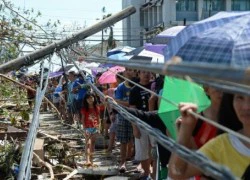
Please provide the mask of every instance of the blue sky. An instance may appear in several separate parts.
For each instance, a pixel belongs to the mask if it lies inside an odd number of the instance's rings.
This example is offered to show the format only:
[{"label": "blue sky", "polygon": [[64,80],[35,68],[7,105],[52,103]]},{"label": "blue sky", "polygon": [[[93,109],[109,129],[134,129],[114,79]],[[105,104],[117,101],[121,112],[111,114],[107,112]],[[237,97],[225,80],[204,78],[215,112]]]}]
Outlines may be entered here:
[{"label": "blue sky", "polygon": [[[122,0],[10,0],[16,7],[27,8],[34,8],[34,10],[39,10],[42,14],[42,18],[38,18],[39,22],[44,23],[50,19],[55,22],[57,19],[61,21],[61,26],[67,26],[76,25],[82,27],[85,25],[90,26],[98,22],[97,18],[101,19],[103,15],[102,9],[105,5],[106,9],[106,14],[110,13],[114,14],[118,12],[122,9]],[[114,29],[116,34],[118,38],[116,39],[121,39],[122,29],[122,23],[120,22],[115,25]]]},{"label": "blue sky", "polygon": [[[106,9],[106,14],[114,14],[122,10],[122,0],[9,0],[16,6],[14,7],[19,7],[27,9],[33,8],[36,11],[41,11],[42,17],[38,19],[39,24],[44,24],[50,19],[53,21],[60,20],[62,28],[64,26],[69,27],[75,24],[80,27],[90,26],[98,22],[97,18],[101,19],[103,15],[102,9],[105,5]],[[117,39],[122,39],[122,23],[121,21],[115,24],[114,29],[114,37]],[[98,33],[93,36],[89,37],[89,39],[101,40],[101,33]],[[39,70],[39,63],[30,69],[37,71]],[[99,42],[91,42],[94,44]]]}]

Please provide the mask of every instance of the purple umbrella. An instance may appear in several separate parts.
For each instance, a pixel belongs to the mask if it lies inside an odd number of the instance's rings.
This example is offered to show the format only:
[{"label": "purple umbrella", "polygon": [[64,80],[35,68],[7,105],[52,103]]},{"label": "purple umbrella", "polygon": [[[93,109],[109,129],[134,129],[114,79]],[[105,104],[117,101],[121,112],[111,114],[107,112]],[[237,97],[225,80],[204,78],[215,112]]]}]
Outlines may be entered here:
[{"label": "purple umbrella", "polygon": [[172,38],[176,37],[177,34],[185,28],[185,26],[175,26],[170,28],[169,28],[165,30],[156,36],[156,37],[151,40],[151,43],[146,43],[144,46],[145,49],[149,51],[155,52],[156,53],[164,55],[163,54],[163,50],[167,45],[167,44]]},{"label": "purple umbrella", "polygon": [[59,71],[55,72],[51,72],[49,75],[50,78],[52,78],[60,76],[63,74],[63,71]]}]

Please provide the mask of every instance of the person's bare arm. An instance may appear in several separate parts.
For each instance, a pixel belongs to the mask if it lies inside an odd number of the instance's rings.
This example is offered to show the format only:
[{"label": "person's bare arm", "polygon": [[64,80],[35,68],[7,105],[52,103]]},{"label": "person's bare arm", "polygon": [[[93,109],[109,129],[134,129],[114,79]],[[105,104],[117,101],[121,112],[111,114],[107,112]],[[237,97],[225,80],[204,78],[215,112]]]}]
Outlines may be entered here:
[{"label": "person's bare arm", "polygon": [[85,127],[85,122],[84,124],[85,117],[83,113],[81,119],[81,120],[83,127],[84,129]]},{"label": "person's bare arm", "polygon": [[[192,142],[191,144],[192,138],[192,133],[195,127],[196,121],[196,120],[193,116],[188,113],[188,111],[195,111],[197,110],[197,106],[193,104],[187,103],[181,103],[179,107],[182,117],[181,123],[180,124],[177,142],[182,145],[188,148],[192,148]],[[169,176],[174,179],[183,179],[191,177],[202,174],[200,170],[196,168],[182,159],[178,157],[178,155],[174,153],[172,153],[169,163]]]},{"label": "person's bare arm", "polygon": [[154,95],[151,95],[151,96],[148,101],[149,111],[154,111],[154,110],[158,108],[154,106],[156,106],[156,104],[157,100],[158,102],[158,97]]},{"label": "person's bare arm", "polygon": [[[133,133],[134,137],[138,139],[140,139],[141,135],[139,128],[134,124],[132,122]],[[131,108],[136,108],[136,106],[132,105],[128,106]]]},{"label": "person's bare arm", "polygon": [[123,105],[124,106],[129,107],[129,102],[118,99],[115,99],[115,100],[119,105]]}]

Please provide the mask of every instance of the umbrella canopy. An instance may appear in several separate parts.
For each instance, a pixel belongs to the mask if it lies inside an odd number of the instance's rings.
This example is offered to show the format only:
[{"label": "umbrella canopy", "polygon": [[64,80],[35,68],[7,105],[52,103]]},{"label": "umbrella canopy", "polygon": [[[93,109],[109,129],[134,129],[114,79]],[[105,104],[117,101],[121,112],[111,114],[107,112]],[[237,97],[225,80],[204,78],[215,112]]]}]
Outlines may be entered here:
[{"label": "umbrella canopy", "polygon": [[151,51],[145,50],[144,47],[139,47],[132,51],[127,54],[126,57],[128,57],[129,61],[135,61],[139,60],[144,62],[147,63],[164,63],[164,56],[161,54],[156,53]]},{"label": "umbrella canopy", "polygon": [[154,37],[151,41],[152,44],[165,44],[169,42],[169,40],[170,40],[175,37],[176,37],[178,33],[182,31],[186,26],[175,26],[170,28],[169,28],[160,33]]},{"label": "umbrella canopy", "polygon": [[98,67],[96,68],[92,68],[91,71],[93,76],[95,77],[98,73],[102,73],[106,71],[108,69],[106,68]]},{"label": "umbrella canopy", "polygon": [[179,50],[176,55],[182,58],[184,62],[193,62],[195,63],[200,62],[202,63],[230,65],[231,67],[235,66],[236,67],[246,67],[250,65],[250,14],[237,18],[221,26],[213,28],[203,32],[196,36],[190,38]]},{"label": "umbrella canopy", "polygon": [[[213,16],[204,20],[200,21],[188,26],[178,33],[175,38],[171,39],[168,44],[169,45],[165,47],[163,51],[164,51],[165,61],[169,60],[170,59],[175,55],[176,55],[179,50],[189,39],[213,28],[218,27],[218,28],[238,18],[249,15],[250,13],[250,12],[219,12]],[[233,26],[238,26],[238,24],[233,24]]]},{"label": "umbrella canopy", "polygon": [[177,37],[175,36],[187,26],[175,26],[170,28],[169,28],[165,30],[157,35],[156,36],[156,37],[151,40],[151,43],[146,43],[144,46],[145,50],[151,51],[156,53],[164,55],[163,54],[163,50],[167,45],[167,44],[172,38]]},{"label": "umbrella canopy", "polygon": [[90,69],[99,67],[100,63],[93,62],[91,63],[84,64],[85,69],[86,68],[89,68]]},{"label": "umbrella canopy", "polygon": [[164,44],[166,45],[162,44],[156,44],[146,43],[144,46],[145,50],[146,50],[160,54],[164,55],[163,54],[163,49],[168,45]]},{"label": "umbrella canopy", "polygon": [[108,56],[109,59],[114,60],[118,60],[125,61],[130,59],[130,57],[125,55],[127,55],[127,53],[121,52],[119,53]]},{"label": "umbrella canopy", "polygon": [[125,68],[120,66],[115,66],[113,67],[112,67],[107,71],[102,74],[98,80],[99,83],[102,84],[107,84],[114,83],[118,82],[116,80],[116,75],[118,72],[122,72],[125,71]]},{"label": "umbrella canopy", "polygon": [[52,72],[49,74],[49,78],[53,78],[61,76],[63,73],[63,71],[58,71],[60,72],[56,71],[58,72]]},{"label": "umbrella canopy", "polygon": [[128,47],[126,46],[125,48],[117,50],[117,49],[109,51],[114,53],[109,53],[106,55],[111,55],[107,57],[112,60],[118,60],[125,61],[132,60],[134,61],[139,60],[148,63],[163,63],[164,61],[164,56],[161,54],[156,53],[151,51],[145,50],[144,47],[134,48]]},{"label": "umbrella canopy", "polygon": [[133,51],[135,48],[127,46],[123,47],[119,47],[111,50],[107,52],[107,57],[112,60],[127,60],[131,57],[126,56],[129,52]]},{"label": "umbrella canopy", "polygon": [[[80,67],[79,66],[80,70],[84,71],[89,74],[93,74],[92,73],[91,69],[83,67]],[[79,72],[77,68],[76,67],[72,67],[72,68],[68,70],[68,72],[75,71],[73,72],[78,73]]]},{"label": "umbrella canopy", "polygon": [[126,46],[122,47],[118,47],[111,50],[107,52],[107,57],[108,57],[115,54],[122,53],[127,53],[135,49],[135,48],[129,46]]},{"label": "umbrella canopy", "polygon": [[[165,76],[163,92],[162,96],[171,101],[177,104],[181,102],[191,102],[197,104],[199,108],[198,112],[204,111],[203,110],[210,106],[210,101],[204,91],[202,87],[192,82],[187,81],[180,79]],[[160,105],[160,109],[159,107],[158,113],[160,117],[168,129],[171,135],[175,140],[176,137],[176,123],[175,125],[176,120],[180,115],[178,108],[170,103],[163,100],[161,100]]]},{"label": "umbrella canopy", "polygon": [[[68,64],[64,66],[64,70],[67,71],[69,71],[73,66],[74,68],[74,64]],[[60,68],[55,71],[58,72],[63,71],[63,67],[60,67]]]}]

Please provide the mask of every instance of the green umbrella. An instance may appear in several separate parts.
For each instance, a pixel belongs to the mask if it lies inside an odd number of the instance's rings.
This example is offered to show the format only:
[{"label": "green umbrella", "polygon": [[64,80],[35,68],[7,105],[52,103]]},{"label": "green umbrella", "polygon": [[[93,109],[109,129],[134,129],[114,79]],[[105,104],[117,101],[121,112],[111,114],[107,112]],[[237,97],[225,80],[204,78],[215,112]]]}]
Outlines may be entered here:
[{"label": "green umbrella", "polygon": [[[203,88],[197,84],[187,81],[184,80],[166,76],[164,81],[164,85],[163,92],[162,96],[167,99],[177,104],[181,102],[190,102],[194,103],[198,105],[198,112],[200,112],[210,106],[210,101],[206,94],[205,93]],[[176,140],[176,133],[177,135],[175,121],[180,115],[179,111],[177,107],[162,99],[160,103],[160,107],[158,111],[158,113],[160,117],[168,129],[170,133],[171,137],[172,137]]]}]

